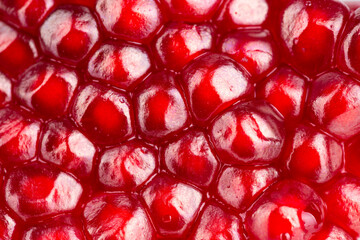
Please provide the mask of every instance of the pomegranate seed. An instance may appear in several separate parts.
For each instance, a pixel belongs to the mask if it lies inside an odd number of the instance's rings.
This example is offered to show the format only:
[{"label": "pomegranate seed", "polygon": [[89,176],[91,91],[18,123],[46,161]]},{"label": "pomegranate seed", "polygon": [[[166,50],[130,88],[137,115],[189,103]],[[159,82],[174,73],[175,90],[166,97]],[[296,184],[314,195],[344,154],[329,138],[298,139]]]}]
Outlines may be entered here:
[{"label": "pomegranate seed", "polygon": [[163,174],[162,176],[158,176],[152,180],[142,194],[143,197],[149,209],[152,219],[160,234],[167,237],[182,237],[191,224],[194,221],[202,200],[202,196],[200,192],[188,185],[180,182]]},{"label": "pomegranate seed", "polygon": [[24,105],[39,113],[44,117],[56,117],[64,114],[67,109],[78,83],[78,78],[75,72],[62,66],[50,64],[43,62],[39,62],[31,67],[20,76],[20,80],[14,89],[15,94]]},{"label": "pomegranate seed", "polygon": [[210,130],[211,139],[219,156],[222,161],[231,163],[254,164],[269,164],[276,160],[279,156],[282,150],[284,143],[284,137],[283,120],[279,114],[269,105],[265,102],[261,101],[249,101],[251,102],[241,103],[236,105],[231,109],[225,112],[216,119],[212,124]]},{"label": "pomegranate seed", "polygon": [[329,68],[333,59],[335,48],[339,34],[349,16],[349,12],[345,5],[338,1],[334,0],[318,0],[314,1],[302,0],[285,1],[285,6],[280,9],[280,14],[279,19],[275,26],[280,37],[280,41],[285,54],[291,59],[291,63],[304,74],[312,76],[324,71]]},{"label": "pomegranate seed", "polygon": [[155,235],[150,221],[147,216],[145,211],[138,199],[132,196],[124,194],[108,194],[104,193],[94,197],[86,204],[83,215],[86,222],[86,228],[90,235],[94,239],[120,239],[155,240]]},{"label": "pomegranate seed", "polygon": [[240,99],[242,100],[251,97],[252,91],[252,85],[250,82],[249,77],[242,67],[228,57],[217,54],[206,54],[197,59],[185,69],[182,74],[182,83],[194,117],[201,125],[215,116],[235,102]]},{"label": "pomegranate seed", "polygon": [[213,40],[214,36],[213,29],[208,24],[198,25],[193,25],[182,23],[172,23],[167,26],[163,31],[159,37],[155,41],[155,49],[158,56],[163,65],[169,69],[179,71],[187,64],[192,60],[206,51],[211,49],[213,45]]},{"label": "pomegranate seed", "polygon": [[0,61],[7,64],[0,64],[0,71],[6,74],[11,77],[15,78],[38,59],[39,55],[37,47],[34,40],[29,36],[16,30],[3,22],[0,21]]},{"label": "pomegranate seed", "polygon": [[114,189],[127,190],[132,190],[136,187],[144,183],[155,171],[157,164],[157,160],[156,153],[154,149],[138,141],[132,141],[125,143],[118,147],[107,150],[102,155],[100,160],[98,173],[100,182],[107,187]]},{"label": "pomegranate seed", "polygon": [[140,132],[146,139],[153,140],[159,140],[172,134],[179,132],[188,125],[189,118],[187,109],[180,88],[176,83],[173,74],[162,72],[154,73],[140,85],[136,90],[134,94],[134,101],[135,115],[137,119],[138,128]]},{"label": "pomegranate seed", "polygon": [[31,116],[29,113],[12,108],[4,108],[0,110],[0,159],[3,164],[8,165],[12,165],[28,161],[32,159],[36,156],[39,134],[41,125],[39,121]]},{"label": "pomegranate seed", "polygon": [[274,167],[258,168],[247,168],[231,167],[227,167],[221,172],[218,182],[217,189],[217,193],[220,199],[221,199],[227,204],[243,212],[248,209],[257,197],[267,188],[278,179],[279,175],[278,171]]},{"label": "pomegranate seed", "polygon": [[142,48],[132,44],[120,43],[109,43],[101,46],[90,59],[88,67],[88,72],[92,77],[111,84],[118,87],[126,89],[132,88],[134,86],[142,80],[150,70],[151,66],[150,60],[147,52]]},{"label": "pomegranate seed", "polygon": [[208,205],[203,212],[197,227],[192,235],[189,240],[216,239],[232,239],[245,240],[241,226],[241,220],[237,217],[224,211],[220,207],[213,205]]},{"label": "pomegranate seed", "polygon": [[303,126],[297,126],[287,140],[285,145],[284,156],[285,164],[291,175],[297,177],[302,180],[308,182],[323,183],[330,180],[332,178],[339,172],[343,162],[343,155],[342,146],[335,140],[311,127]]},{"label": "pomegranate seed", "polygon": [[210,147],[210,145],[204,133],[194,130],[195,131],[190,131],[174,141],[169,143],[162,151],[162,158],[168,170],[172,173],[199,186],[209,186],[213,179],[218,167],[218,163],[215,156]]},{"label": "pomegranate seed", "polygon": [[5,199],[10,208],[20,216],[24,220],[31,218],[47,216],[73,210],[77,205],[83,190],[81,185],[71,176],[47,165],[39,163],[30,163],[32,164],[22,166],[11,171],[5,183],[5,190],[6,192]]},{"label": "pomegranate seed", "polygon": [[322,227],[325,215],[325,205],[321,198],[315,192],[315,191],[306,185],[296,181],[290,180],[285,180],[274,185],[263,194],[255,203],[247,213],[246,218],[246,227],[251,238],[258,239],[307,239]]},{"label": "pomegranate seed", "polygon": [[97,84],[88,84],[83,87],[78,94],[73,107],[72,112],[74,119],[83,129],[86,134],[97,143],[106,144],[113,144],[128,139],[133,133],[133,128],[132,109],[128,97],[124,94]]},{"label": "pomegranate seed", "polygon": [[49,16],[41,27],[40,30],[40,37],[43,49],[47,53],[62,60],[75,63],[81,60],[86,56],[97,41],[99,37],[99,33],[96,21],[88,8],[79,6],[70,5],[60,7]]},{"label": "pomegranate seed", "polygon": [[273,70],[278,63],[279,59],[278,50],[276,45],[269,32],[264,30],[236,30],[225,35],[221,41],[220,46],[220,50],[234,59],[243,66],[249,72],[253,79],[259,81],[271,71]]},{"label": "pomegranate seed", "polygon": [[52,121],[47,124],[44,130],[41,142],[41,158],[46,161],[53,163],[66,170],[72,172],[77,176],[81,178],[86,177],[90,175],[93,167],[93,163],[96,151],[95,146],[79,131],[68,121]]},{"label": "pomegranate seed", "polygon": [[120,1],[108,0],[98,0],[96,4],[96,10],[106,31],[117,37],[132,41],[143,42],[152,37],[162,25],[164,16],[156,0],[124,0]]}]

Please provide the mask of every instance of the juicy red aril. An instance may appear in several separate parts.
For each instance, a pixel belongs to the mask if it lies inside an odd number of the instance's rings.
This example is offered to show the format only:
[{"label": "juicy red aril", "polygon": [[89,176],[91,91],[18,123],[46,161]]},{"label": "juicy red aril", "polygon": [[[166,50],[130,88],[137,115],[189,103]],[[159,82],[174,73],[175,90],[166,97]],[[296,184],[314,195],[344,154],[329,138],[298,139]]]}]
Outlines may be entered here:
[{"label": "juicy red aril", "polygon": [[135,115],[137,118],[137,122],[140,132],[146,139],[153,140],[158,140],[180,131],[188,125],[189,120],[188,111],[186,106],[179,86],[175,81],[173,74],[165,72],[159,72],[152,75],[139,86],[134,93],[134,101]]},{"label": "juicy red aril", "polygon": [[330,72],[322,75],[313,81],[308,98],[307,115],[310,120],[325,130],[341,139],[348,139],[360,132],[360,95],[358,94],[360,90],[360,83],[344,74],[336,72]]},{"label": "juicy red aril", "polygon": [[72,172],[79,177],[85,177],[90,175],[93,167],[93,163],[96,151],[95,146],[79,131],[75,127],[71,122],[65,120],[63,121],[52,121],[48,123],[44,129],[41,141],[41,149],[40,153],[43,160],[53,163],[66,170]]},{"label": "juicy red aril", "polygon": [[133,134],[133,126],[132,109],[128,97],[122,93],[97,84],[89,84],[84,86],[77,96],[72,111],[75,122],[79,124],[89,136],[93,140],[98,143],[105,144],[114,144],[120,141],[126,140],[128,138]]},{"label": "juicy red aril", "polygon": [[305,184],[291,180],[285,180],[277,183],[267,190],[254,204],[247,213],[245,222],[247,231],[253,239],[307,239],[315,232],[321,229],[325,215],[325,205],[321,198],[317,195],[315,191]]},{"label": "juicy red aril", "polygon": [[320,231],[318,233],[314,234],[311,240],[329,240],[333,239],[346,240],[352,240],[353,238],[346,232],[342,229],[336,226],[329,226],[325,227]]},{"label": "juicy red aril", "polygon": [[47,216],[61,213],[73,210],[77,205],[83,190],[81,185],[71,176],[52,167],[41,163],[30,163],[32,164],[22,166],[11,171],[5,183],[5,199],[10,208],[20,216],[24,221],[30,218]]},{"label": "juicy red aril", "polygon": [[286,1],[285,6],[281,7],[279,19],[274,26],[277,30],[280,37],[280,41],[285,54],[290,58],[290,62],[298,69],[307,75],[315,75],[326,70],[330,67],[338,37],[343,26],[349,15],[348,9],[340,2],[333,0],[319,0],[315,1],[299,0]]},{"label": "juicy red aril", "polygon": [[328,181],[337,174],[342,166],[343,156],[342,146],[335,140],[311,127],[303,126],[299,126],[295,128],[293,133],[289,135],[285,145],[284,155],[283,157],[285,162],[286,168],[290,171],[291,175],[308,182],[322,183]]},{"label": "juicy red aril", "polygon": [[75,221],[73,217],[69,216],[61,216],[54,219],[44,223],[38,224],[29,228],[24,232],[22,240],[42,240],[46,239],[59,240],[69,239],[74,240],[84,240],[86,239],[83,233],[82,227],[79,223],[79,221]]},{"label": "juicy red aril", "polygon": [[266,0],[254,0],[250,1],[246,0],[225,0],[223,5],[221,9],[219,9],[218,15],[216,20],[221,30],[228,29],[233,29],[239,27],[250,26],[254,26],[263,24],[267,18],[269,10],[269,6]]},{"label": "juicy red aril", "polygon": [[192,25],[182,23],[184,24],[172,24],[166,27],[163,32],[156,41],[154,45],[159,58],[164,65],[166,67],[173,70],[179,71],[188,63],[193,59],[206,51],[211,49],[213,44],[213,38],[214,32],[211,26],[207,24],[205,25]]},{"label": "juicy red aril", "polygon": [[209,20],[215,12],[222,0],[210,0],[206,1],[200,0],[163,0],[164,4],[169,12],[169,17],[175,20],[190,22],[203,22]]},{"label": "juicy red aril", "polygon": [[345,154],[346,162],[345,166],[347,171],[359,177],[360,177],[360,135],[357,135],[354,139],[347,143],[345,147]]},{"label": "juicy red aril", "polygon": [[360,180],[354,177],[345,175],[333,181],[329,188],[325,189],[324,196],[324,200],[327,204],[329,217],[328,217],[331,221],[353,234],[359,237],[360,231],[360,219],[358,218],[360,210],[360,202],[358,201],[360,194]]},{"label": "juicy red aril", "polygon": [[349,21],[345,31],[345,33],[341,47],[338,54],[337,63],[342,70],[353,73],[358,77],[360,76],[359,54],[360,48],[360,44],[359,46],[360,40],[359,32],[360,20],[360,11],[358,8],[354,13]]},{"label": "juicy red aril", "polygon": [[37,47],[34,40],[29,36],[16,30],[3,22],[0,22],[0,41],[1,45],[0,52],[0,62],[5,63],[0,65],[0,71],[12,77],[16,77],[36,61],[39,55]]},{"label": "juicy red aril", "polygon": [[42,46],[45,52],[63,60],[76,63],[84,58],[88,53],[97,41],[99,37],[99,34],[97,24],[91,12],[87,8],[78,6],[71,5],[58,8],[49,16],[40,28],[40,35]]},{"label": "juicy red aril", "polygon": [[218,167],[218,162],[211,149],[208,141],[203,132],[192,130],[174,141],[169,143],[162,151],[162,156],[164,163],[169,171],[177,176],[200,186],[208,186],[213,180]]},{"label": "juicy red aril", "polygon": [[12,108],[4,108],[0,110],[0,159],[3,165],[12,165],[30,160],[36,156],[38,140],[40,131],[40,123],[37,119],[33,118],[30,114],[23,111]]},{"label": "juicy red aril", "polygon": [[241,211],[247,210],[253,202],[262,192],[262,191],[268,187],[278,179],[279,175],[278,171],[274,167],[257,168],[229,167],[226,167],[221,173],[218,180],[217,191],[218,196],[222,200],[227,204]]},{"label": "juicy red aril", "polygon": [[191,226],[190,224],[194,221],[202,200],[202,196],[200,192],[190,186],[165,175],[161,175],[152,180],[142,194],[143,197],[148,207],[155,225],[161,235],[168,237],[181,237],[187,229]]},{"label": "juicy red aril", "polygon": [[270,72],[278,63],[279,59],[278,50],[276,45],[269,32],[264,30],[253,29],[251,30],[237,30],[225,35],[225,36],[221,41],[220,48],[222,52],[227,54],[230,56],[243,66],[251,75],[255,80],[260,80]]},{"label": "juicy red aril", "polygon": [[264,99],[273,105],[283,116],[286,124],[292,124],[296,121],[300,121],[303,116],[306,95],[307,93],[308,85],[303,77],[300,76],[289,67],[280,67],[276,72],[271,75],[266,79],[257,85],[257,98]]},{"label": "juicy red aril", "polygon": [[197,227],[194,232],[188,240],[217,239],[231,239],[246,240],[243,234],[243,230],[241,227],[241,220],[236,216],[224,211],[219,207],[213,204],[205,207]]},{"label": "juicy red aril", "polygon": [[104,186],[114,189],[127,190],[132,190],[146,181],[154,172],[157,166],[157,158],[155,149],[140,142],[136,141],[131,141],[121,145],[121,146],[110,149],[104,152],[101,157],[98,170],[99,180]]},{"label": "juicy red aril", "polygon": [[114,2],[114,0],[98,0],[96,4],[96,10],[105,29],[114,36],[127,40],[139,42],[143,42],[152,37],[162,24],[164,16],[156,0],[125,0]]},{"label": "juicy red aril", "polygon": [[141,81],[151,68],[151,64],[147,51],[141,47],[132,44],[122,43],[109,43],[101,46],[94,54],[89,61],[88,68],[88,72],[91,77],[98,79],[104,82],[108,82],[113,85],[121,88],[128,89],[136,85],[140,81]]},{"label": "juicy red aril", "polygon": [[29,29],[34,30],[34,28],[38,26],[45,17],[54,6],[55,4],[55,0],[1,0],[0,5],[0,12],[1,12],[10,19],[10,21],[25,28],[25,29]]},{"label": "juicy red aril", "polygon": [[138,199],[134,196],[123,194],[114,194],[104,193],[92,198],[85,206],[83,214],[87,231],[88,231],[92,239],[126,239],[149,240],[156,239],[155,234],[150,221],[148,218],[144,208]]},{"label": "juicy red aril", "polygon": [[0,209],[0,236],[1,236],[3,240],[9,240],[13,239],[15,230],[16,224],[15,220],[4,210],[2,209]]},{"label": "juicy red aril", "polygon": [[43,62],[40,62],[32,66],[19,77],[20,81],[14,88],[15,95],[19,98],[22,103],[45,117],[54,117],[62,115],[67,109],[78,83],[78,78],[75,72],[62,66],[60,66]]},{"label": "juicy red aril", "polygon": [[242,67],[231,59],[223,55],[217,54],[206,54],[193,61],[189,66],[185,68],[182,74],[182,83],[187,98],[193,114],[196,121],[203,124],[222,111],[227,108],[239,99],[245,99],[251,96],[252,90],[252,86],[249,77]]},{"label": "juicy red aril", "polygon": [[278,158],[282,150],[284,142],[284,137],[283,120],[279,114],[269,105],[265,102],[261,101],[252,101],[238,104],[221,115],[212,123],[210,130],[211,139],[219,156],[220,160],[230,163],[255,164],[267,164],[271,163]]}]

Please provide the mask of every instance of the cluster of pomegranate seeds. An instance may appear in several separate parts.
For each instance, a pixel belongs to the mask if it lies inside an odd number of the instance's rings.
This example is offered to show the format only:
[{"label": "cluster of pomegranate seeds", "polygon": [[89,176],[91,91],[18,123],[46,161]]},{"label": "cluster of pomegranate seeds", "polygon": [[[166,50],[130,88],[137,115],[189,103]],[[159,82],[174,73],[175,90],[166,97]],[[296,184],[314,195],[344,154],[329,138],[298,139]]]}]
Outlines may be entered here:
[{"label": "cluster of pomegranate seeds", "polygon": [[360,239],[360,10],[337,0],[0,0],[0,240],[353,240]]}]

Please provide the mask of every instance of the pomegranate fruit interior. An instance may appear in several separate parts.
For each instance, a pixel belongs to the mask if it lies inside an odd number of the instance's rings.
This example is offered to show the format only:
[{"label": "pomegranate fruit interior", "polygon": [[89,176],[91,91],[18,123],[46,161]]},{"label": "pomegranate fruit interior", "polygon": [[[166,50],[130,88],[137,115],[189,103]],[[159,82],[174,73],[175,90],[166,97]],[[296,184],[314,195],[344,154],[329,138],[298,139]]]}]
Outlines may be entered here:
[{"label": "pomegranate fruit interior", "polygon": [[348,3],[337,0],[0,0],[0,240],[360,240],[360,7],[360,1]]}]

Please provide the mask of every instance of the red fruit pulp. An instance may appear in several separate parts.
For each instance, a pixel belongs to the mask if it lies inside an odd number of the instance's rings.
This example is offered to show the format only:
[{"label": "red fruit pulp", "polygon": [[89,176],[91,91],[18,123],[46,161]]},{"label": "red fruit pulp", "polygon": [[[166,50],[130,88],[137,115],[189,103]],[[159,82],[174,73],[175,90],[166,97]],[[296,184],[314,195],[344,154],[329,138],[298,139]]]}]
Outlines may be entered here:
[{"label": "red fruit pulp", "polygon": [[0,0],[0,240],[326,240],[354,240],[360,237],[360,9],[336,0]]}]

